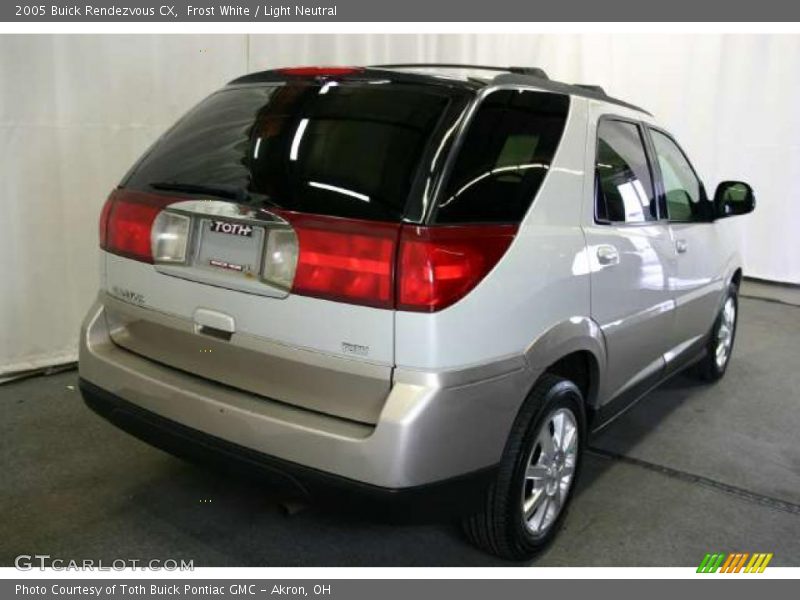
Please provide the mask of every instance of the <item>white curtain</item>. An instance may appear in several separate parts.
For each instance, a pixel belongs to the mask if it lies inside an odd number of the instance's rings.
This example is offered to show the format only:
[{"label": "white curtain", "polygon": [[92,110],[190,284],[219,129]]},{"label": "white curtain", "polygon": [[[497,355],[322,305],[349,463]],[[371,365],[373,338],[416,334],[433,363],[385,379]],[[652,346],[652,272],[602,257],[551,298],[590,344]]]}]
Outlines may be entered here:
[{"label": "white curtain", "polygon": [[5,36],[0,36],[0,294],[0,374],[76,360],[79,323],[97,292],[98,277],[97,220],[103,201],[139,154],[191,105],[244,70],[247,63],[247,41],[246,37],[138,36]]},{"label": "white curtain", "polygon": [[757,212],[736,222],[748,276],[800,284],[800,109],[800,36],[684,35],[590,35],[404,35],[118,36],[0,36],[0,332],[0,374],[75,360],[79,322],[97,290],[97,214],[108,192],[147,146],[192,104],[241,73],[277,66],[312,64],[372,64],[386,62],[455,62],[543,67],[553,79],[602,85],[609,93],[650,109],[677,137],[692,158],[711,193],[721,179],[742,179],[754,185],[758,200]]}]

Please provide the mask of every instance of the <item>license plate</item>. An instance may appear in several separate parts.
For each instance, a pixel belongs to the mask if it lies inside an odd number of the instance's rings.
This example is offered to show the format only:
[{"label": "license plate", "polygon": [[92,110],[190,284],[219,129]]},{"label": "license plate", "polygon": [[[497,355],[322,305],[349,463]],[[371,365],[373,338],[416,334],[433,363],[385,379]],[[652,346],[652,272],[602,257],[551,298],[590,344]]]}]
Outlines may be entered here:
[{"label": "license plate", "polygon": [[199,249],[194,266],[234,277],[254,278],[260,272],[265,234],[264,228],[228,221],[204,219],[202,223]]}]

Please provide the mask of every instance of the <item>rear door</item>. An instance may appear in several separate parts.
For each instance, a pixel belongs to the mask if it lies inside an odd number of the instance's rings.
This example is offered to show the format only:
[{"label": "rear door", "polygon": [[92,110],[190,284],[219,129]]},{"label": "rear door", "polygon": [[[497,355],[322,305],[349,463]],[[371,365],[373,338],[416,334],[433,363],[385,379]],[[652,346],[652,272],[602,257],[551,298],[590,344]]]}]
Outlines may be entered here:
[{"label": "rear door", "polygon": [[607,386],[605,394],[607,398],[636,396],[661,376],[664,366],[663,354],[667,351],[674,321],[673,300],[670,288],[670,280],[675,258],[668,225],[658,218],[653,173],[646,154],[642,126],[635,122],[617,118],[602,117],[598,122],[594,165],[595,187],[595,223],[585,229],[590,260],[592,264],[591,285],[592,316],[602,328],[607,347]]},{"label": "rear door", "polygon": [[[181,120],[143,157],[112,196],[108,229],[110,241],[138,235],[154,253],[150,260],[110,247],[105,257],[109,299],[107,307],[114,342],[144,356],[215,381],[317,411],[374,424],[390,387],[394,355],[393,273],[397,235],[409,205],[424,186],[425,165],[466,93],[438,86],[372,81],[301,80],[268,84],[232,86],[212,95]],[[134,232],[137,207],[156,206],[151,236]]]}]

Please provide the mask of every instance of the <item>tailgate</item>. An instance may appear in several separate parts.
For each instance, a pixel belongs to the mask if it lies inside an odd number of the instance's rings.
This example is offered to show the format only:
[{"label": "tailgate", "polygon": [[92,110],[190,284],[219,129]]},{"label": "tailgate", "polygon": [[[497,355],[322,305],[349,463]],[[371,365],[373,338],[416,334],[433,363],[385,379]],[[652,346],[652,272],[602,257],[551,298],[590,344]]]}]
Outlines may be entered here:
[{"label": "tailgate", "polygon": [[[218,200],[188,200],[120,189],[112,194],[107,244],[118,253],[106,252],[107,314],[112,340],[122,347],[159,362],[217,382],[303,408],[364,423],[376,423],[390,387],[393,358],[394,310],[308,296],[328,289],[353,296],[347,300],[363,300],[358,293],[381,302],[382,280],[390,278],[394,244],[399,225],[359,223],[293,214],[294,225],[276,213]],[[119,254],[121,246],[131,254],[136,251],[136,240],[147,236],[139,261]],[[379,261],[372,247],[388,247],[384,264]],[[385,297],[391,301],[391,285]],[[299,286],[304,293],[292,293]]]},{"label": "tailgate", "polygon": [[101,218],[101,242],[105,255],[109,324],[114,342],[136,353],[187,372],[286,403],[364,423],[375,423],[390,389],[394,355],[394,278],[398,237],[407,212],[419,213],[424,192],[441,165],[435,160],[472,95],[448,86],[387,80],[384,74],[376,78],[289,77],[269,84],[230,86],[204,100],[155,143],[112,194]]},{"label": "tailgate", "polygon": [[[133,352],[166,365],[275,400],[330,415],[370,424],[376,423],[390,387],[391,366],[358,360],[296,347],[265,337],[237,331],[227,340],[198,333],[199,327],[193,318],[134,305],[106,294],[104,301],[111,336],[115,343]],[[130,286],[131,279],[146,277],[144,273],[133,274],[142,267],[136,263],[123,266],[119,257],[108,256],[118,276],[112,276],[117,290],[122,279]],[[274,321],[269,316],[262,321],[268,327]],[[158,302],[158,297],[145,296],[147,302]],[[174,281],[177,286],[187,285],[187,282]]]}]

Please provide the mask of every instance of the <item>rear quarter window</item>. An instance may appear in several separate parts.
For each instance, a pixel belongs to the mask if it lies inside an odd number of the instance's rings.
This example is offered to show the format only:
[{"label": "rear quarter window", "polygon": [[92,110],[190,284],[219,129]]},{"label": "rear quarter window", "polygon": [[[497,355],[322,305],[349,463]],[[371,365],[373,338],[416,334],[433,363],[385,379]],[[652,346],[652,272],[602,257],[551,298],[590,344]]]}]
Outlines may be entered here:
[{"label": "rear quarter window", "polygon": [[482,100],[468,128],[464,141],[439,201],[434,218],[437,223],[518,223],[528,210],[547,173],[563,133],[569,108],[569,97],[565,95],[526,90],[500,90],[492,93]]}]

